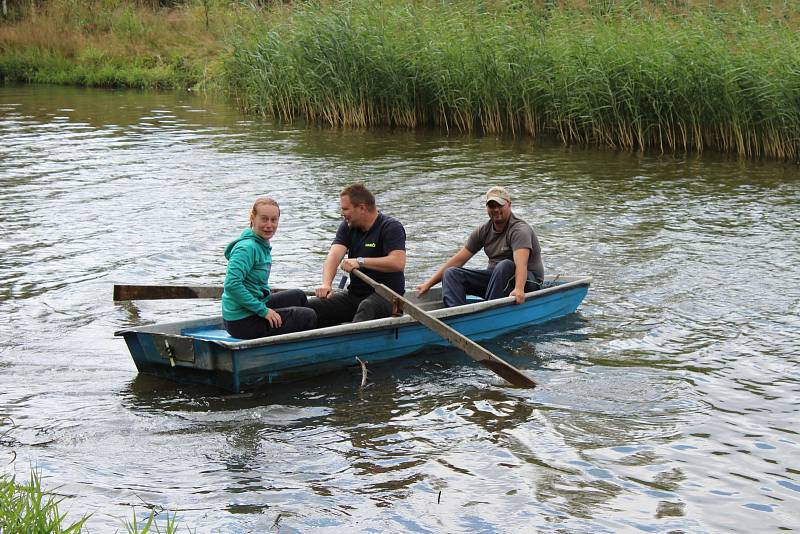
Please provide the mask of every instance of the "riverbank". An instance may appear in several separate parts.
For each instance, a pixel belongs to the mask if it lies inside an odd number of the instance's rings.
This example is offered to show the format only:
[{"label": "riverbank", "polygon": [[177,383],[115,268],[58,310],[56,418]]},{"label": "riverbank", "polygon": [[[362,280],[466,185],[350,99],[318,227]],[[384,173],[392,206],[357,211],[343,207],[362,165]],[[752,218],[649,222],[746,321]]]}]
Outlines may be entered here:
[{"label": "riverbank", "polygon": [[216,78],[223,59],[231,48],[230,42],[234,31],[247,34],[260,13],[231,2],[230,9],[222,10],[221,2],[214,2],[215,9],[205,9],[203,3],[164,2],[172,6],[162,8],[129,0],[111,0],[103,2],[77,2],[70,0],[48,0],[35,9],[27,5],[11,13],[0,28],[0,78],[6,81],[105,87],[124,87],[148,89],[207,89],[204,85]]},{"label": "riverbank", "polygon": [[764,2],[743,11],[738,3],[710,8],[654,8],[649,4],[551,7],[552,3],[524,5],[512,2],[464,3],[341,2],[258,8],[235,2],[198,2],[157,10],[111,1],[104,10],[64,0],[54,0],[42,11],[3,28],[0,37],[0,74],[7,80],[153,88],[187,88],[228,93],[245,112],[344,127],[388,126],[405,128],[434,127],[445,131],[556,137],[564,143],[621,149],[672,152],[713,150],[745,157],[797,160],[800,153],[800,39],[797,32],[798,8]]}]

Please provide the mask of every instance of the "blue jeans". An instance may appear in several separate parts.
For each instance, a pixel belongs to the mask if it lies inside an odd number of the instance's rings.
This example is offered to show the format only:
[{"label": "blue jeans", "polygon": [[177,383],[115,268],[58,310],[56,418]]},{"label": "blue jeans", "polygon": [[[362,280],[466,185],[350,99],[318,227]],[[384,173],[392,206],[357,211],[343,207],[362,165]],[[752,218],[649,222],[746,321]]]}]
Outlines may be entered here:
[{"label": "blue jeans", "polygon": [[[448,268],[444,273],[442,281],[442,291],[444,306],[451,307],[466,304],[466,294],[481,296],[485,301],[508,296],[514,287],[515,267],[513,260],[508,259],[500,262],[492,269],[471,269],[455,267]],[[532,272],[528,272],[528,279],[525,285],[526,292],[541,288],[541,284]]]}]

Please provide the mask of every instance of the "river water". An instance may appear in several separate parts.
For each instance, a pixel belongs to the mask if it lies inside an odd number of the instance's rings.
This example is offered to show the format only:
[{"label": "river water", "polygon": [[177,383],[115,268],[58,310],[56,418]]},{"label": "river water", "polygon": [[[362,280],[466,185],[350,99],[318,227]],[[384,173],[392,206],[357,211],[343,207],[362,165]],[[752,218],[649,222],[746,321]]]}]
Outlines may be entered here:
[{"label": "river water", "polygon": [[[61,506],[73,519],[89,511],[91,532],[114,532],[135,511],[172,511],[181,525],[204,532],[760,532],[797,529],[800,525],[800,287],[800,172],[796,165],[771,162],[743,163],[713,155],[672,157],[574,149],[521,140],[450,136],[438,132],[346,131],[288,126],[242,116],[226,104],[188,95],[23,86],[0,86],[0,394],[0,466],[24,480],[33,467],[67,500]],[[532,223],[541,239],[548,273],[587,273],[595,280],[578,314],[487,342],[485,346],[540,381],[537,390],[514,390],[458,352],[438,349],[371,369],[365,390],[357,368],[256,394],[233,395],[138,375],[122,340],[112,333],[123,327],[217,314],[216,301],[111,302],[113,283],[220,284],[225,274],[224,246],[246,225],[248,209],[257,194],[273,194],[283,207],[281,226],[274,240],[274,285],[310,288],[319,281],[322,260],[338,223],[338,191],[353,181],[365,181],[376,193],[380,209],[401,219],[408,232],[408,288],[420,282],[461,245],[469,230],[485,218],[480,195],[492,183],[509,187],[516,214]]]}]

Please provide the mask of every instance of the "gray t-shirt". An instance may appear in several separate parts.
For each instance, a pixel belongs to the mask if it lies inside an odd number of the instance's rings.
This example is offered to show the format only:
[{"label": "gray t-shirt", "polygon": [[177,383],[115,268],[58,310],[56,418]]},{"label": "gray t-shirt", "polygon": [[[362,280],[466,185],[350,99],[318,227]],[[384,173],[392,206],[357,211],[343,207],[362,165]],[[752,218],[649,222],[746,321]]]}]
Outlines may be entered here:
[{"label": "gray t-shirt", "polygon": [[477,227],[469,236],[464,246],[475,255],[482,247],[489,260],[487,268],[492,269],[501,261],[507,259],[513,260],[513,251],[519,249],[526,248],[530,250],[528,262],[528,271],[532,272],[540,282],[544,277],[544,269],[540,245],[532,228],[524,221],[515,217],[512,213],[504,231],[500,232],[495,231],[491,220]]}]

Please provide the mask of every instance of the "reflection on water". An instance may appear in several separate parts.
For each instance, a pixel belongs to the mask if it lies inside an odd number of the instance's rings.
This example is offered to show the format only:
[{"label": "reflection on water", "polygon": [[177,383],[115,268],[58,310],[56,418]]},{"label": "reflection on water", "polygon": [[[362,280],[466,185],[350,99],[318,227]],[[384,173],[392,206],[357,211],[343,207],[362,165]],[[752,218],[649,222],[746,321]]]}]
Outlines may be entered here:
[{"label": "reflection on water", "polygon": [[[741,163],[712,155],[678,158],[579,150],[499,138],[443,137],[436,132],[308,130],[242,117],[224,104],[189,95],[21,86],[0,87],[0,416],[10,415],[18,427],[0,440],[0,454],[14,450],[18,458],[6,468],[24,476],[31,464],[72,500],[71,512],[94,511],[90,524],[97,531],[113,530],[141,503],[177,511],[178,519],[202,532],[378,530],[423,532],[620,531],[746,532],[795,528],[800,521],[797,413],[800,292],[797,288],[800,184],[796,165]],[[408,235],[408,284],[417,284],[461,245],[469,230],[484,217],[480,196],[489,184],[505,184],[514,194],[514,211],[537,228],[549,272],[590,273],[596,280],[579,314],[490,341],[486,347],[531,373],[542,385],[532,392],[510,388],[453,350],[431,349],[395,363],[370,368],[368,388],[361,390],[359,367],[255,393],[232,395],[137,375],[122,341],[111,334],[122,327],[216,314],[218,303],[207,301],[110,302],[113,282],[219,284],[225,274],[223,247],[244,226],[253,197],[268,192],[280,200],[284,217],[274,243],[274,284],[312,288],[338,221],[338,191],[358,179],[376,190],[380,207],[405,223]]]}]

